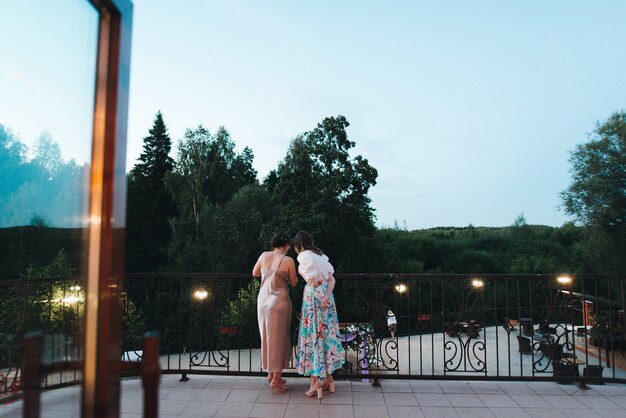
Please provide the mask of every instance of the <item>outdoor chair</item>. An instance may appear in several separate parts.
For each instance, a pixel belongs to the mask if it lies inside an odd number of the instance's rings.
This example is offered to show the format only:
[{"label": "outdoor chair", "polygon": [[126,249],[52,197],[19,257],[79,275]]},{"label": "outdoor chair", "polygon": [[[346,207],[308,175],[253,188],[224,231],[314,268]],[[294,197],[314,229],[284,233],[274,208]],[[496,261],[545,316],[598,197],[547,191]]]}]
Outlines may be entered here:
[{"label": "outdoor chair", "polygon": [[465,330],[469,338],[476,338],[480,337],[480,327],[475,324],[472,323],[468,324]]},{"label": "outdoor chair", "polygon": [[518,352],[524,354],[530,354],[532,353],[532,349],[530,339],[526,337],[520,336],[518,334],[517,338],[518,342]]},{"label": "outdoor chair", "polygon": [[587,377],[596,378],[601,378],[602,376],[604,367],[603,366],[595,365],[589,365],[583,368],[583,376]]},{"label": "outdoor chair", "polygon": [[461,327],[459,324],[455,323],[447,323],[446,326],[446,334],[450,337],[457,337],[460,335],[461,331]]},{"label": "outdoor chair", "polygon": [[557,361],[552,362],[553,371],[553,375],[556,379],[557,383],[562,384],[567,384],[574,383],[572,377],[579,377],[578,368],[577,364],[564,363]]}]

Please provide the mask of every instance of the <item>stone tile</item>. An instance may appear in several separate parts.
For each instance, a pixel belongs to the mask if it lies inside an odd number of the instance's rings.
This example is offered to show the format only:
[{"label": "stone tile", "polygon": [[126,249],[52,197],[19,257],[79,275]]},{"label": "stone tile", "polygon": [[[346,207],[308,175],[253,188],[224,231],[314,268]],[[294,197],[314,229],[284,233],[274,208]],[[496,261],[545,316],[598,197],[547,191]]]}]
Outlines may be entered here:
[{"label": "stone tile", "polygon": [[459,406],[460,407],[485,408],[485,405],[477,395],[459,394],[446,394],[446,396],[450,402],[450,404],[458,410]]},{"label": "stone tile", "polygon": [[553,408],[536,408],[532,409],[524,409],[531,417],[540,418],[566,417],[561,412]]},{"label": "stone tile", "polygon": [[[122,399],[124,398],[133,399],[142,399],[144,393],[142,388],[132,387],[126,387],[122,386],[120,394]],[[172,388],[164,388],[164,390],[159,390],[159,396],[161,400],[164,396],[163,394],[165,391],[166,395]]]},{"label": "stone tile", "polygon": [[518,404],[507,394],[478,394],[479,397],[487,407],[492,408],[518,408]]},{"label": "stone tile", "polygon": [[[214,378],[198,375],[190,375],[188,381],[184,382],[179,382],[177,388],[189,388],[202,389],[206,387]],[[218,377],[214,379],[220,379]]]},{"label": "stone tile", "polygon": [[569,409],[567,410],[561,411],[569,418],[596,418],[602,416],[592,410],[586,409]]},{"label": "stone tile", "polygon": [[576,397],[583,396],[601,396],[603,395],[592,388],[594,387],[589,386],[588,385],[588,389],[579,389],[578,387],[576,391],[571,394]]},{"label": "stone tile", "polygon": [[419,406],[419,405],[413,393],[384,393],[384,398],[387,406]]},{"label": "stone tile", "polygon": [[354,418],[355,416],[354,412],[353,405],[326,405],[322,403],[319,409],[320,417],[327,418]]},{"label": "stone tile", "polygon": [[232,389],[223,388],[219,389],[205,388],[197,395],[196,400],[201,401],[212,401],[221,402],[227,399]]},{"label": "stone tile", "polygon": [[481,394],[500,394],[504,393],[497,383],[493,382],[473,382],[468,385],[472,388],[474,393]]},{"label": "stone tile", "polygon": [[494,417],[494,415],[489,408],[471,407],[455,407],[458,414],[462,417],[474,417],[481,418]]},{"label": "stone tile", "polygon": [[120,416],[120,418],[142,418],[143,416],[143,414],[127,413],[121,413]]},{"label": "stone tile", "polygon": [[382,388],[380,386],[378,387],[373,386],[369,383],[357,382],[352,382],[352,386],[351,387],[353,392],[367,392],[371,393],[378,392],[378,393],[382,392]]},{"label": "stone tile", "polygon": [[490,408],[491,412],[498,418],[515,418],[530,417],[530,415],[524,410],[520,408],[512,408],[505,407],[501,408]]},{"label": "stone tile", "polygon": [[514,382],[508,383],[499,383],[498,385],[503,392],[508,394],[517,396],[518,395],[534,395],[537,393],[531,389],[527,384],[523,383]]},{"label": "stone tile", "polygon": [[189,404],[190,405],[182,411],[181,416],[214,416],[219,409],[222,405],[222,402],[199,401],[197,400]]},{"label": "stone tile", "polygon": [[528,386],[536,393],[540,395],[563,395],[568,394],[558,386],[556,383],[548,382],[534,382]]},{"label": "stone tile", "polygon": [[269,388],[269,384],[267,383],[266,379],[260,378],[241,378],[237,380],[234,388],[239,389],[253,389],[260,390],[265,388]]},{"label": "stone tile", "polygon": [[253,407],[251,412],[249,416],[254,417],[282,417],[284,414],[288,404],[263,403],[256,403]]},{"label": "stone tile", "polygon": [[[580,402],[576,399],[571,396],[565,395],[544,395],[543,398],[556,408],[561,409],[572,409],[581,408],[586,409],[585,405]],[[569,415],[569,410],[566,414]]]},{"label": "stone tile", "polygon": [[618,418],[626,418],[626,410],[622,409],[618,410],[610,409],[596,409],[595,412],[599,414],[599,415],[603,417]]},{"label": "stone tile", "polygon": [[350,392],[337,392],[333,393],[325,392],[323,394],[323,398],[321,401],[321,405],[328,404],[334,404],[353,405],[353,394]]},{"label": "stone tile", "polygon": [[170,387],[164,387],[166,388],[160,387],[159,390],[159,399],[164,399],[171,391],[175,389],[176,388]]},{"label": "stone tile", "polygon": [[167,414],[171,414],[178,415],[193,402],[186,400],[161,400],[159,404],[159,416]]},{"label": "stone tile", "polygon": [[217,412],[216,412],[215,416],[240,417],[248,417],[252,409],[255,404],[251,402],[223,402],[221,406]]},{"label": "stone tile", "polygon": [[605,396],[626,396],[626,387],[622,386],[618,386],[612,385],[606,384],[608,385],[598,385],[590,386],[595,391]]},{"label": "stone tile", "polygon": [[352,394],[353,400],[353,405],[386,405],[384,397],[382,393],[369,393],[355,392]]},{"label": "stone tile", "polygon": [[425,416],[422,411],[420,407],[414,406],[387,406],[388,412],[391,418],[407,418],[412,417],[421,418]]},{"label": "stone tile", "polygon": [[287,405],[287,408],[284,415],[285,418],[291,417],[298,418],[318,418],[319,416],[320,407],[319,402],[314,405],[307,405],[291,403]]},{"label": "stone tile", "polygon": [[354,405],[354,413],[355,417],[364,418],[380,418],[389,417],[388,411],[386,406],[368,405]]},{"label": "stone tile", "polygon": [[451,381],[449,382],[441,382],[439,385],[444,393],[448,394],[457,394],[470,393],[474,393],[474,392],[468,383],[464,382]]},{"label": "stone tile", "polygon": [[269,390],[262,390],[259,395],[256,401],[258,403],[264,403],[287,404],[289,401],[289,399],[292,394],[291,390],[288,389],[286,392],[282,393],[277,392],[273,393]]},{"label": "stone tile", "polygon": [[521,407],[526,409],[527,408],[538,408],[545,409],[552,408],[552,405],[539,395],[535,394],[531,395],[525,395],[511,396],[514,401]]},{"label": "stone tile", "polygon": [[229,378],[219,377],[214,379],[213,379],[206,384],[205,388],[216,388],[221,389],[226,388],[233,389],[237,387],[238,383],[238,379],[234,378]]},{"label": "stone tile", "polygon": [[616,403],[611,401],[611,397],[597,396],[577,396],[576,399],[583,404],[588,408],[593,409],[622,409],[622,407]]},{"label": "stone tile", "polygon": [[626,408],[626,396],[615,395],[613,396],[607,396],[610,400],[623,408]]},{"label": "stone tile", "polygon": [[225,401],[228,402],[255,402],[260,394],[260,390],[237,389],[233,389],[228,396]]},{"label": "stone tile", "polygon": [[408,382],[402,381],[394,381],[386,380],[381,382],[382,392],[389,393],[393,392],[412,393],[413,390]]},{"label": "stone tile", "polygon": [[456,418],[460,416],[453,407],[421,407],[422,414],[426,418],[431,418],[452,417]]},{"label": "stone tile", "polygon": [[415,394],[416,399],[419,405],[423,407],[425,406],[436,407],[451,407],[452,405],[448,399],[445,394]]},{"label": "stone tile", "polygon": [[293,404],[315,405],[319,405],[321,401],[317,397],[317,393],[313,397],[309,397],[304,394],[304,390],[296,392],[292,392],[288,403]]},{"label": "stone tile", "polygon": [[443,393],[443,391],[438,383],[434,381],[410,381],[410,385],[414,393]]},{"label": "stone tile", "polygon": [[202,389],[196,388],[186,388],[182,389],[177,387],[172,389],[162,400],[193,400],[201,393]]},{"label": "stone tile", "polygon": [[140,413],[143,409],[143,398],[127,398],[123,397],[120,401],[120,412],[125,413]]},{"label": "stone tile", "polygon": [[179,384],[180,375],[162,375],[161,378],[159,385],[160,388],[167,387],[171,388],[172,387],[177,387]]}]

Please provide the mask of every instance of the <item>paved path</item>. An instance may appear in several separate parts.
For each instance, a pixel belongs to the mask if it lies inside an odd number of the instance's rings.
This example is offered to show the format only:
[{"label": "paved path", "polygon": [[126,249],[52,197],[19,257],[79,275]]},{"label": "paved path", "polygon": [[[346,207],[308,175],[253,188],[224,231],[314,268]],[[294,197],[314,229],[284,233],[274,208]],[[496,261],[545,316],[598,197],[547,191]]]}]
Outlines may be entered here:
[{"label": "paved path", "polygon": [[[373,417],[543,417],[626,417],[626,385],[590,386],[589,390],[580,390],[574,385],[560,385],[550,382],[509,382],[505,383],[448,381],[402,381],[386,380],[377,388],[362,382],[336,381],[336,394],[325,393],[322,400],[307,398],[303,393],[308,386],[307,380],[303,378],[289,379],[289,392],[273,395],[264,378],[251,378],[191,376],[189,382],[178,382],[179,376],[163,375],[160,390],[160,417],[208,417],[212,416],[243,417],[310,417],[331,418],[354,417],[362,418]],[[46,392],[42,397],[42,417],[79,417],[79,387],[73,387]],[[133,379],[122,381],[121,417],[141,417],[142,403],[141,381]],[[21,401],[0,407],[0,417],[21,417]]]}]

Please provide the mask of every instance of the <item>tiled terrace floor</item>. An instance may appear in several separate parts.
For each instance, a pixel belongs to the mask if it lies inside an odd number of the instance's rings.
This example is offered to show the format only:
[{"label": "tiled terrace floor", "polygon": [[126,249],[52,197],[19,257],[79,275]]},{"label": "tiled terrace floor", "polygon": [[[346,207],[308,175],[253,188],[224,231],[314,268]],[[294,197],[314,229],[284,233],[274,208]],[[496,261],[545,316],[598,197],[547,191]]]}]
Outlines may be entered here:
[{"label": "tiled terrace floor", "polygon": [[[289,392],[273,395],[264,378],[247,378],[191,376],[189,382],[178,382],[179,376],[163,375],[160,392],[160,417],[200,417],[204,416],[253,417],[327,417],[331,418],[354,417],[508,417],[626,417],[626,385],[590,386],[589,390],[580,390],[574,385],[562,385],[546,382],[519,383],[428,381],[404,381],[384,380],[381,387],[372,387],[369,383],[338,381],[336,394],[325,393],[322,400],[307,398],[303,393],[308,385],[305,378],[288,379]],[[46,392],[42,398],[42,417],[79,417],[79,387],[73,387]],[[142,417],[142,389],[140,380],[125,380],[122,385],[121,417]],[[21,417],[21,401],[0,407],[0,417]]]}]

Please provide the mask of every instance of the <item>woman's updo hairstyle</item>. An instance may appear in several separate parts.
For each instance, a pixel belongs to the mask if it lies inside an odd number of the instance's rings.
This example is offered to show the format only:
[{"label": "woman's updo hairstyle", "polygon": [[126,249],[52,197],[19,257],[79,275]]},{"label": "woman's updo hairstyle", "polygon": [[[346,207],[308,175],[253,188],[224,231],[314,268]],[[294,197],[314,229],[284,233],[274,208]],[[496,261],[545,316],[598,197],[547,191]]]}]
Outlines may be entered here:
[{"label": "woman's updo hairstyle", "polygon": [[305,231],[299,231],[294,238],[294,247],[301,251],[310,250],[315,253],[319,255],[323,255],[323,252],[319,248],[314,245],[313,239],[311,235]]},{"label": "woman's updo hairstyle", "polygon": [[291,243],[291,239],[290,238],[286,233],[281,231],[274,234],[271,239],[270,243],[273,249],[274,248],[278,248],[282,247]]}]

